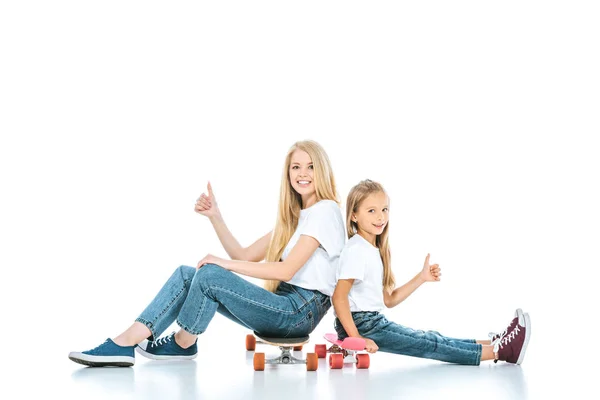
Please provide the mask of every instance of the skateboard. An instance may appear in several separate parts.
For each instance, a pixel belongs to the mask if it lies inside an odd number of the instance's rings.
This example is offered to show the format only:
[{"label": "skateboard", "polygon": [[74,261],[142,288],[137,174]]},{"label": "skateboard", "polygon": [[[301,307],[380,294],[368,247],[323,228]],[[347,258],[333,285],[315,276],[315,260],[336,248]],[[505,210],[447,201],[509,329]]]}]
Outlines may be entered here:
[{"label": "skateboard", "polygon": [[315,352],[319,358],[325,358],[327,353],[330,353],[329,360],[330,369],[341,369],[345,363],[354,363],[358,369],[367,369],[370,365],[370,359],[369,354],[365,353],[357,354],[357,353],[365,350],[365,339],[348,337],[343,340],[339,340],[336,334],[332,333],[324,334],[325,339],[332,344],[328,350],[326,344],[319,344],[315,345]]},{"label": "skateboard", "polygon": [[253,363],[255,371],[264,371],[265,364],[306,364],[307,371],[316,371],[318,367],[318,358],[316,353],[307,353],[306,359],[297,358],[292,355],[291,351],[301,351],[303,347],[309,340],[309,336],[297,338],[274,338],[261,336],[255,332],[246,336],[246,351],[254,351],[257,343],[267,344],[273,346],[279,347],[281,353],[278,357],[270,359],[265,359],[265,353],[254,353]]}]

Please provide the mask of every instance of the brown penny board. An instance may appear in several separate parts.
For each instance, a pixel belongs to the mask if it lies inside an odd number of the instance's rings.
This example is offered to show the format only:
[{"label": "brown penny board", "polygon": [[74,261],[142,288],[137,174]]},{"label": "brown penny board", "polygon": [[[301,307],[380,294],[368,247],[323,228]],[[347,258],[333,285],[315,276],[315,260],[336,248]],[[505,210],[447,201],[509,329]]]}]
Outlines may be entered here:
[{"label": "brown penny board", "polygon": [[297,338],[278,338],[264,337],[254,333],[254,336],[264,343],[279,346],[298,346],[303,345],[309,342],[310,338],[308,336]]}]

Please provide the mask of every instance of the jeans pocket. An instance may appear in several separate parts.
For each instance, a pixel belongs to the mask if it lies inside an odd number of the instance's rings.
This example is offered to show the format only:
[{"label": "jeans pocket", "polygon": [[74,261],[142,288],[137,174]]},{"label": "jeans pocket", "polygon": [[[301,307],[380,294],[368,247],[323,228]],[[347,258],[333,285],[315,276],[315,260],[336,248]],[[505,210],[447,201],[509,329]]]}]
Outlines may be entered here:
[{"label": "jeans pocket", "polygon": [[313,292],[293,285],[289,285],[289,287],[295,296],[298,302],[298,309],[302,309],[308,305],[316,296]]},{"label": "jeans pocket", "polygon": [[314,314],[312,310],[308,310],[306,313],[302,313],[299,320],[291,326],[285,337],[295,337],[308,336],[314,329],[315,324],[314,319]]}]

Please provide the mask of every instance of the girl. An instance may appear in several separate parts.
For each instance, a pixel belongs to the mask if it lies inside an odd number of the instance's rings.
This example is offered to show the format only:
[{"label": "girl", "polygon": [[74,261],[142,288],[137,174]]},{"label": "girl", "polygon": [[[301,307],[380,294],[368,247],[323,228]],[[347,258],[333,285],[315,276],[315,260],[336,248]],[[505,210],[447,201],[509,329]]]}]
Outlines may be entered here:
[{"label": "girl", "polygon": [[335,327],[340,340],[349,336],[365,338],[367,352],[382,351],[467,365],[477,365],[486,360],[502,360],[519,365],[523,360],[530,335],[530,316],[518,309],[511,324],[500,334],[490,334],[492,340],[453,339],[432,331],[414,330],[387,320],[380,312],[386,307],[391,308],[402,302],[423,283],[440,280],[441,270],[438,264],[430,265],[428,253],[422,271],[404,285],[394,289],[395,281],[392,273],[388,235],[389,200],[382,186],[370,180],[366,180],[353,187],[347,198],[346,225],[349,240],[341,254],[336,274],[337,284],[332,299],[336,316]]},{"label": "girl", "polygon": [[[242,247],[228,229],[221,215],[209,183],[208,195],[202,194],[196,204],[195,211],[208,217],[231,260],[227,260],[208,255],[199,262],[196,268],[185,266],[178,267],[154,299],[128,329],[116,337],[89,351],[69,353],[69,358],[78,363],[93,366],[130,366],[134,364],[134,348],[144,356],[154,359],[191,359],[197,356],[197,336],[205,331],[216,312],[262,335],[274,337],[298,337],[308,335],[327,312],[331,304],[329,299],[335,287],[335,266],[345,242],[344,223],[336,193],[336,185],[328,157],[320,145],[312,141],[302,141],[294,144],[287,153],[281,183],[278,217],[274,230],[246,248]],[[253,284],[234,273],[267,280],[270,291]],[[181,329],[177,332],[156,340],[175,320]]]}]

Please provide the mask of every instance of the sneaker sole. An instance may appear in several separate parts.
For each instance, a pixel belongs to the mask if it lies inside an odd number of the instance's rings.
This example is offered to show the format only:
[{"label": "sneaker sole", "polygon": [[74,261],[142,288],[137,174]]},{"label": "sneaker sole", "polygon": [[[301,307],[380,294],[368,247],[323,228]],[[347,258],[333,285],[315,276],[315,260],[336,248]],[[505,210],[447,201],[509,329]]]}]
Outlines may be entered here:
[{"label": "sneaker sole", "polygon": [[525,326],[525,337],[523,345],[517,361],[516,364],[519,365],[522,363],[524,358],[526,349],[530,338],[531,332],[531,325],[530,318],[528,313],[524,313]]},{"label": "sneaker sole", "polygon": [[524,314],[521,308],[517,308],[515,312],[515,317],[519,318],[518,319],[518,324],[522,326],[524,326],[525,321],[524,320]]},{"label": "sneaker sole", "polygon": [[197,357],[197,353],[193,355],[186,356],[182,355],[177,356],[163,355],[155,355],[146,351],[140,347],[138,346],[135,350],[141,355],[147,358],[154,360],[191,360],[196,358]]},{"label": "sneaker sole", "polygon": [[135,357],[123,356],[98,356],[88,355],[81,353],[69,353],[69,359],[79,364],[80,364],[92,367],[108,367],[112,366],[119,367],[129,367],[134,365],[135,361]]}]

